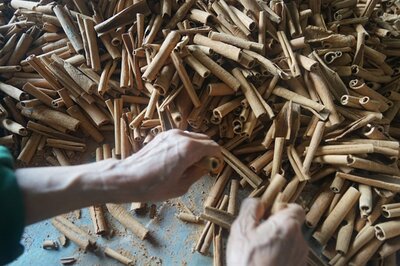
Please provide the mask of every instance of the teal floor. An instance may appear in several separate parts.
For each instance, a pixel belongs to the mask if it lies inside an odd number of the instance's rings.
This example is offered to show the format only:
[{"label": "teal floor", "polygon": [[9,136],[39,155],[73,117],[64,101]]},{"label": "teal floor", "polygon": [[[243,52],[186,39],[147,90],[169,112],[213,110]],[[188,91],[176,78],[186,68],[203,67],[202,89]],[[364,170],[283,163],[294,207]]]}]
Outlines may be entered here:
[{"label": "teal floor", "polygon": [[[134,214],[137,219],[150,230],[151,240],[141,240],[125,229],[109,215],[105,217],[115,232],[112,237],[97,237],[98,245],[110,247],[119,251],[123,250],[132,254],[135,260],[135,265],[212,265],[212,255],[205,256],[193,251],[195,245],[203,227],[199,225],[183,223],[174,216],[182,207],[182,202],[196,214],[200,214],[202,203],[214,179],[210,177],[205,177],[193,186],[187,194],[181,198],[157,204],[157,217],[150,220],[148,212],[142,215]],[[101,252],[95,253],[82,251],[73,243],[69,243],[65,247],[61,247],[57,250],[44,250],[41,245],[45,239],[58,240],[60,234],[51,224],[49,220],[26,227],[22,242],[25,247],[25,253],[10,265],[14,266],[27,265],[43,266],[50,265],[61,265],[60,259],[66,257],[75,257],[78,261],[73,265],[122,265],[114,260],[104,256]],[[93,229],[88,209],[83,209],[79,219],[73,214],[69,214],[69,219],[85,230],[92,233]]]}]

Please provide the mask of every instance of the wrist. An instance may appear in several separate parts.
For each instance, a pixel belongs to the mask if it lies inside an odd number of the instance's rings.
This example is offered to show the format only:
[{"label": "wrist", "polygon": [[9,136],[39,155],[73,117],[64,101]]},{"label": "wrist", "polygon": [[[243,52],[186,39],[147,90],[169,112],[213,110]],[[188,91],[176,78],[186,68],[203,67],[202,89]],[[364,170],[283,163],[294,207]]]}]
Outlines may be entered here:
[{"label": "wrist", "polygon": [[89,196],[91,200],[95,199],[99,203],[124,203],[134,201],[141,201],[143,185],[140,176],[142,175],[136,170],[137,161],[132,158],[124,160],[109,159],[92,164],[90,170],[86,172],[82,186],[88,193],[90,191]]}]

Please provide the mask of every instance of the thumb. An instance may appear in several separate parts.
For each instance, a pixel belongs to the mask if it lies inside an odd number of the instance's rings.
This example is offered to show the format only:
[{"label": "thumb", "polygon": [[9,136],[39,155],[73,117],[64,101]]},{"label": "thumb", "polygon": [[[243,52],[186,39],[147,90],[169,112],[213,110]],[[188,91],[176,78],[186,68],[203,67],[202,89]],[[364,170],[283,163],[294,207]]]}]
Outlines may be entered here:
[{"label": "thumb", "polygon": [[245,233],[252,230],[257,227],[260,221],[264,214],[264,210],[263,205],[262,205],[260,200],[255,198],[246,198],[241,205],[240,213],[233,226],[233,230],[238,230],[242,232],[243,233]]}]

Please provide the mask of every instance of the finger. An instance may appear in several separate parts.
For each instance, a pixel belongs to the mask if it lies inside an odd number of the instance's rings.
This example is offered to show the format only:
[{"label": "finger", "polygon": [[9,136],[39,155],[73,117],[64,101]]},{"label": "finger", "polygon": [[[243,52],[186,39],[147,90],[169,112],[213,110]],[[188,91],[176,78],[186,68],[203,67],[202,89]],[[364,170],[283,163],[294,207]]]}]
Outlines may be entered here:
[{"label": "finger", "polygon": [[188,167],[198,162],[205,157],[216,157],[222,159],[222,154],[220,148],[218,144],[211,140],[200,140],[192,139],[183,143],[177,143],[177,145],[180,145],[180,149],[182,153],[181,156],[185,163],[184,165]]},{"label": "finger", "polygon": [[257,227],[264,213],[264,209],[259,199],[251,198],[246,198],[241,205],[241,207],[239,215],[234,224],[234,226],[233,230],[239,230],[244,234],[252,230]]},{"label": "finger", "polygon": [[196,157],[196,161],[198,161],[204,157],[208,156],[212,156],[217,157],[222,159],[222,155],[220,146],[214,141],[212,140],[196,140],[195,143],[194,147],[196,152],[192,154],[197,156]]}]

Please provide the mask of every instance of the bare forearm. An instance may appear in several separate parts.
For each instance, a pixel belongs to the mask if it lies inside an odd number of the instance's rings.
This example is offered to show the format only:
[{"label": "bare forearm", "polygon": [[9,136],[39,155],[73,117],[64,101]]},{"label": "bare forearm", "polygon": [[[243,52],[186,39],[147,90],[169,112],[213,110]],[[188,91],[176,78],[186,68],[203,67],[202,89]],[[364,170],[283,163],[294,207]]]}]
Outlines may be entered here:
[{"label": "bare forearm", "polygon": [[204,135],[184,132],[179,130],[170,130],[159,135],[150,143],[138,152],[123,160],[110,159],[90,164],[75,166],[31,168],[20,169],[16,171],[17,180],[24,196],[26,215],[26,223],[30,224],[63,213],[95,204],[111,202],[119,203],[133,201],[160,201],[182,195],[187,191],[191,184],[207,173],[206,169],[194,165],[205,156],[221,156],[219,145]]},{"label": "bare forearm", "polygon": [[24,196],[25,209],[26,215],[26,223],[31,224],[41,220],[55,216],[66,212],[98,203],[118,201],[113,195],[117,195],[116,188],[109,185],[109,180],[116,178],[114,169],[118,161],[114,160],[107,160],[101,162],[76,166],[54,167],[45,167],[17,169],[16,174],[17,180]]}]

